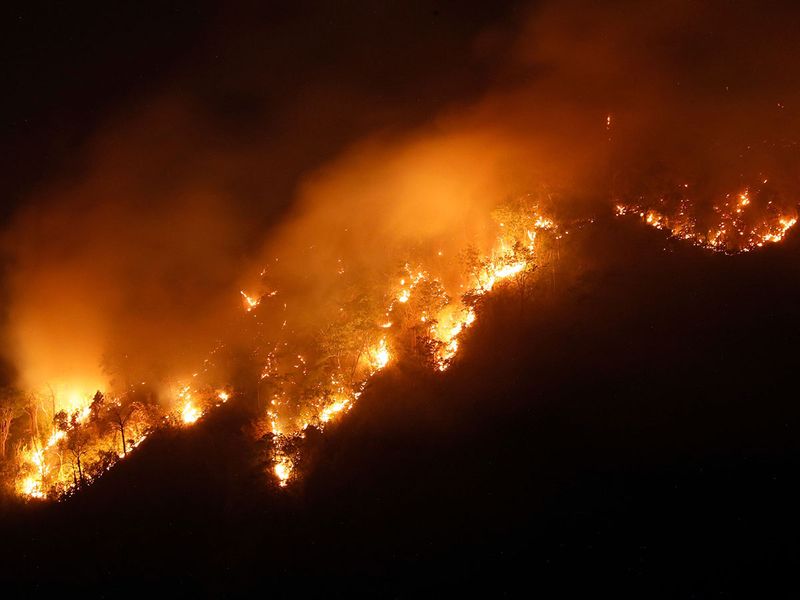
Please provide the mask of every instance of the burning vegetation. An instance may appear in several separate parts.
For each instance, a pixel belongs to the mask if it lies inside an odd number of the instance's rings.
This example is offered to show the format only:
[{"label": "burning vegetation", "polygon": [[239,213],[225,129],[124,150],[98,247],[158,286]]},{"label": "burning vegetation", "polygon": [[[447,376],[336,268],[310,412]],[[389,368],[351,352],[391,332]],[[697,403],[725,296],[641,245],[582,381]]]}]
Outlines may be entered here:
[{"label": "burning vegetation", "polygon": [[[484,254],[474,247],[466,248],[457,259],[462,269],[461,276],[446,282],[442,272],[442,251],[435,251],[426,259],[419,256],[415,262],[402,262],[384,282],[368,286],[348,280],[345,269],[338,272],[342,279],[338,296],[343,300],[331,307],[332,319],[315,332],[300,332],[283,319],[272,336],[266,331],[258,337],[263,340],[257,351],[263,362],[259,392],[269,403],[260,430],[271,440],[273,472],[282,487],[293,478],[306,430],[311,426],[321,430],[353,406],[372,377],[395,360],[415,360],[437,371],[446,371],[458,352],[460,339],[480,314],[480,302],[485,295],[508,280],[515,282],[521,294],[525,293],[534,268],[538,234],[556,234],[556,224],[543,214],[531,195],[496,210],[495,216],[498,233],[495,244]],[[283,314],[278,294],[275,307],[266,302],[257,310]]]},{"label": "burning vegetation", "polygon": [[712,206],[710,214],[698,214],[698,203],[694,202],[689,184],[684,184],[650,202],[643,200],[631,204],[617,203],[614,210],[618,216],[635,215],[649,226],[668,232],[670,236],[716,252],[731,253],[746,252],[783,240],[787,233],[797,222],[797,205],[782,200],[775,190],[768,187],[768,180],[764,178],[759,185],[746,187],[738,192],[728,193]]},{"label": "burning vegetation", "polygon": [[[413,361],[439,372],[447,370],[457,355],[464,335],[480,316],[482,300],[492,292],[511,283],[524,303],[543,248],[570,233],[551,217],[552,193],[524,194],[499,206],[492,213],[493,240],[483,251],[478,244],[468,245],[457,252],[437,250],[435,244],[406,250],[380,264],[396,265],[393,270],[376,275],[350,268],[342,259],[334,260],[324,299],[315,308],[313,320],[300,317],[304,312],[293,310],[280,290],[297,284],[265,269],[260,270],[261,294],[240,292],[243,310],[233,344],[243,344],[259,374],[255,389],[262,412],[254,431],[268,443],[270,471],[282,488],[296,477],[308,428],[323,430],[355,406],[372,377],[396,361]],[[49,388],[45,394],[5,389],[2,399],[2,455],[14,457],[5,472],[17,493],[31,499],[59,499],[87,486],[120,461],[157,429],[192,426],[209,410],[231,399],[231,382],[220,379],[219,363],[229,359],[227,345],[221,341],[188,383],[175,384],[167,391],[143,382],[115,391],[115,385],[94,393]],[[635,214],[647,224],[697,246],[725,253],[743,252],[781,241],[796,221],[795,213],[761,188],[747,189],[714,207],[717,225],[701,229],[694,215],[694,208],[683,185],[677,193],[658,199],[658,209],[636,204],[616,204],[616,215]],[[569,223],[578,227],[591,224],[593,219]]]},{"label": "burning vegetation", "polygon": [[8,419],[4,424],[3,441],[8,444],[16,407],[19,412],[18,420],[27,421],[28,431],[22,430],[12,440],[14,460],[12,471],[16,491],[25,497],[41,499],[59,499],[90,484],[133,451],[154,431],[159,428],[188,426],[194,423],[211,407],[227,401],[229,394],[225,390],[195,392],[188,386],[181,387],[177,394],[179,409],[169,409],[158,400],[156,392],[144,384],[119,394],[97,392],[92,395],[73,394],[68,408],[57,408],[64,405],[61,397],[51,390],[46,394],[6,391],[3,401],[3,414]]},{"label": "burning vegetation", "polygon": [[[443,251],[413,252],[414,261],[397,259],[397,269],[378,282],[338,266],[327,305],[312,324],[291,323],[293,313],[280,296],[280,281],[272,281],[266,269],[261,272],[262,287],[269,283],[270,290],[256,296],[241,292],[250,358],[259,364],[258,396],[267,402],[258,430],[270,441],[271,471],[283,487],[293,478],[307,428],[322,429],[352,408],[373,376],[396,360],[415,360],[438,372],[446,370],[457,355],[461,338],[479,316],[482,297],[512,280],[522,295],[526,295],[542,236],[558,236],[557,224],[543,213],[536,195],[526,195],[494,210],[495,241],[486,252],[473,245],[445,260]],[[112,385],[105,391],[26,393],[7,389],[3,401],[3,448],[13,445],[14,467],[7,470],[18,493],[31,499],[62,498],[92,483],[141,444],[151,433],[162,428],[192,426],[208,410],[230,399],[229,383],[212,380],[219,375],[215,367],[226,345],[221,342],[189,384],[179,382],[166,391],[144,382],[116,391]]]},{"label": "burning vegetation", "polygon": [[[456,257],[461,273],[455,277],[449,260],[443,269],[442,251],[415,254],[414,260],[397,261],[396,271],[378,282],[353,275],[339,262],[325,311],[328,320],[315,321],[312,326],[290,323],[292,313],[281,299],[280,282],[271,280],[266,269],[261,272],[262,284],[276,288],[255,297],[241,292],[252,338],[251,356],[260,366],[258,394],[267,404],[257,430],[269,441],[271,470],[281,487],[293,479],[308,427],[322,430],[354,406],[372,377],[396,360],[415,360],[438,372],[448,369],[458,352],[461,338],[480,315],[482,299],[499,286],[512,281],[523,299],[537,263],[537,255],[544,238],[561,239],[562,233],[534,195],[525,195],[494,210],[496,237],[486,252],[470,245]],[[13,455],[13,467],[6,471],[18,493],[31,499],[62,498],[89,484],[122,460],[158,428],[192,426],[208,410],[231,398],[227,382],[180,384],[166,395],[144,382],[118,392],[81,392],[50,389],[44,394],[5,389],[2,396],[2,456]],[[718,252],[746,251],[782,240],[797,218],[763,192],[746,189],[714,209],[720,220],[715,229],[699,230],[684,190],[658,202],[659,210],[632,205],[616,205],[617,215],[633,213],[653,227],[669,230],[672,236]],[[213,373],[211,358],[204,362],[203,376]]]},{"label": "burning vegetation", "polygon": [[[797,105],[796,82],[781,65],[798,52],[796,32],[757,5],[714,7],[673,1],[609,11],[598,3],[542,3],[455,50],[435,53],[456,58],[413,88],[404,35],[394,58],[399,75],[384,91],[328,71],[323,81],[295,83],[291,94],[271,82],[249,99],[245,82],[263,79],[262,60],[278,60],[272,71],[292,75],[322,71],[317,63],[284,69],[283,53],[271,48],[253,62],[253,70],[230,79],[244,107],[272,103],[237,122],[225,93],[198,92],[224,114],[213,119],[214,107],[185,107],[183,96],[156,98],[149,109],[104,125],[87,146],[79,174],[51,186],[20,208],[2,241],[8,256],[8,357],[17,369],[0,396],[0,434],[4,483],[26,498],[60,498],[90,484],[161,428],[192,427],[211,409],[233,397],[256,404],[257,435],[269,443],[269,471],[283,487],[298,475],[308,428],[325,429],[353,408],[374,376],[395,364],[414,361],[437,373],[450,369],[491,293],[512,287],[523,301],[530,294],[535,270],[572,228],[607,213],[611,198],[617,215],[631,215],[677,239],[717,253],[746,252],[783,241],[797,223],[797,125],[789,106]],[[409,100],[431,86],[435,98],[465,88],[450,81],[440,89],[430,83],[473,62],[484,75],[470,96],[428,101],[426,112],[407,114]],[[243,144],[250,117],[265,127]],[[242,39],[301,39],[305,36],[245,35]],[[379,60],[375,81],[389,75]]]}]

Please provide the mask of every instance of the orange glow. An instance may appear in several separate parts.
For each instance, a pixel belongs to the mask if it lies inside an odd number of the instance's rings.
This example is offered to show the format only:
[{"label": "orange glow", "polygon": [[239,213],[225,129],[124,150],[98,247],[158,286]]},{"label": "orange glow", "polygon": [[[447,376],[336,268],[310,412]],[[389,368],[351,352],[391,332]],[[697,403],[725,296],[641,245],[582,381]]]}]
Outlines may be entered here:
[{"label": "orange glow", "polygon": [[243,291],[240,291],[244,307],[247,312],[249,312],[256,308],[260,303],[260,298],[254,297],[249,295]]},{"label": "orange glow", "polygon": [[293,471],[293,465],[291,461],[288,457],[282,457],[274,466],[273,471],[278,480],[280,486],[285,487],[288,483]]},{"label": "orange glow", "polygon": [[190,402],[186,402],[181,412],[181,418],[184,424],[193,424],[202,416],[200,411]]},{"label": "orange glow", "polygon": [[723,202],[713,207],[714,216],[705,228],[698,225],[695,206],[689,198],[683,195],[677,205],[668,210],[664,198],[659,201],[665,208],[646,208],[637,204],[627,205],[619,203],[615,205],[615,214],[619,216],[630,214],[636,215],[649,226],[666,231],[673,237],[713,251],[731,254],[751,251],[770,243],[777,243],[783,241],[788,232],[797,222],[796,210],[792,207],[779,207],[774,200],[768,200],[756,191],[757,203],[752,188],[746,188],[735,195],[728,194]]},{"label": "orange glow", "polygon": [[320,420],[324,423],[328,422],[336,415],[348,409],[351,405],[351,401],[347,399],[341,399],[325,407],[320,414]]},{"label": "orange glow", "polygon": [[[390,365],[397,348],[407,344],[411,331],[416,339],[423,340],[431,367],[439,372],[448,369],[460,350],[462,336],[478,319],[479,313],[475,305],[476,299],[533,270],[538,232],[550,232],[558,236],[558,228],[554,220],[534,209],[530,211],[505,211],[494,245],[485,253],[476,255],[470,260],[467,278],[462,277],[455,294],[449,294],[443,280],[430,271],[445,253],[437,249],[431,253],[431,266],[404,264],[401,276],[389,283],[385,293],[388,303],[375,318],[373,329],[365,330],[361,320],[354,329],[347,325],[350,316],[345,305],[334,312],[342,322],[333,328],[333,332],[347,332],[355,338],[334,336],[328,355],[336,358],[329,363],[327,379],[313,387],[308,399],[298,403],[294,398],[303,394],[303,388],[292,381],[303,381],[310,373],[311,355],[288,353],[282,361],[275,351],[281,344],[274,346],[267,352],[261,378],[273,390],[264,421],[272,436],[272,472],[282,488],[293,478],[299,450],[306,428],[313,427],[322,430],[338,417],[352,409],[372,377]],[[358,341],[369,330],[365,350],[357,350],[365,342]],[[341,348],[350,348],[351,355],[343,354]]]},{"label": "orange glow", "polygon": [[371,360],[373,369],[376,371],[380,370],[386,367],[390,360],[390,356],[385,339],[381,339],[377,347],[371,350],[372,360]]},{"label": "orange glow", "polygon": [[[17,458],[20,475],[16,482],[15,487],[20,494],[28,498],[43,499],[49,495],[45,483],[52,480],[54,486],[69,487],[69,481],[62,469],[56,469],[51,463],[51,455],[64,440],[67,432],[53,428],[45,440],[33,439],[22,448]],[[82,427],[90,415],[90,409],[93,393],[83,391],[74,383],[50,386],[41,392],[30,396],[30,402],[38,406],[37,410],[41,410],[49,404],[53,413],[63,411],[69,422],[73,423],[73,427]]]},{"label": "orange glow", "polygon": [[[31,437],[28,443],[22,446],[17,456],[18,473],[14,487],[21,496],[31,499],[60,498],[93,481],[119,460],[123,460],[146,439],[151,431],[175,419],[187,427],[197,422],[212,403],[222,404],[231,397],[225,388],[214,392],[195,392],[190,385],[182,385],[174,396],[179,406],[175,412],[149,413],[134,401],[125,397],[136,391],[135,387],[117,397],[103,393],[95,404],[95,393],[83,392],[74,387],[60,385],[49,387],[44,393],[30,395],[29,402],[44,416],[50,417],[39,422],[40,435]],[[125,437],[123,444],[121,435],[123,431]]]}]

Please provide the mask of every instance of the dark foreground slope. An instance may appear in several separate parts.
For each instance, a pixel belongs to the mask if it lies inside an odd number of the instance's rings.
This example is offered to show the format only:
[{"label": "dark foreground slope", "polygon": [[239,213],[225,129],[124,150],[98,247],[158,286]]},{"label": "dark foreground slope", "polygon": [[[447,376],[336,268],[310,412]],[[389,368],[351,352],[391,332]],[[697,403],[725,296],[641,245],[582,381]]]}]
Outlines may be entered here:
[{"label": "dark foreground slope", "polygon": [[404,364],[386,370],[343,422],[320,436],[309,434],[308,473],[289,490],[278,490],[261,474],[255,446],[246,433],[247,410],[230,404],[191,430],[159,435],[91,489],[60,505],[30,508],[8,515],[2,526],[3,571],[31,593],[55,583],[99,586],[110,595],[115,587],[181,586],[215,595],[240,591],[256,584],[265,596],[276,590],[348,595],[352,586],[406,596],[479,588],[495,596],[523,587],[530,592],[638,592],[643,597],[723,597],[788,584],[797,565],[799,429],[795,353],[800,344],[800,244],[794,241],[751,255],[727,258],[667,243],[658,234],[622,221],[579,232],[562,250],[560,263],[540,274],[535,301],[522,310],[513,296],[490,302],[465,345],[461,361],[443,376],[431,376]]}]

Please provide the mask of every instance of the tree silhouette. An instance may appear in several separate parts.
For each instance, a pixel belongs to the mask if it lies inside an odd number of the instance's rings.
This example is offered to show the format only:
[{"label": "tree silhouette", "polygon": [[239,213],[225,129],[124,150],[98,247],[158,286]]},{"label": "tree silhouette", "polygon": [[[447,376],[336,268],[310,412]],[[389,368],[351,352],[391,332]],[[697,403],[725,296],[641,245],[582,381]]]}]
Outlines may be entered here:
[{"label": "tree silhouette", "polygon": [[7,452],[7,445],[10,434],[12,422],[22,411],[24,406],[24,399],[17,389],[7,386],[0,388],[0,459],[5,459]]},{"label": "tree silhouette", "polygon": [[74,484],[78,487],[83,487],[86,482],[86,474],[84,468],[85,458],[89,451],[92,440],[92,436],[88,430],[78,424],[74,424],[67,433],[64,441],[64,445],[69,452],[72,460]]},{"label": "tree silhouette", "polygon": [[[123,455],[127,455],[126,427],[129,422],[142,408],[139,403],[131,399],[126,395],[120,398],[112,400],[107,403],[106,417],[111,426],[120,434],[121,438]],[[97,395],[102,397],[99,391]]]}]

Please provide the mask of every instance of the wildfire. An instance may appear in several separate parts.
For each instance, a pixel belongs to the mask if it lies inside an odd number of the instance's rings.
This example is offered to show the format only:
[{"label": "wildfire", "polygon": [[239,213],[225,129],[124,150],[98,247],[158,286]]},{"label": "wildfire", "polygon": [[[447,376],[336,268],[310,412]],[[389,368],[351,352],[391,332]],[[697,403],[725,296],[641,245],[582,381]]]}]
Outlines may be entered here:
[{"label": "wildfire", "polygon": [[670,236],[716,252],[728,253],[748,252],[768,244],[781,242],[798,220],[795,207],[781,206],[767,188],[746,188],[735,194],[727,194],[723,201],[713,206],[713,215],[703,221],[707,224],[701,227],[694,204],[686,194],[687,185],[683,185],[676,192],[657,200],[658,207],[647,207],[640,204],[615,204],[615,213],[619,216],[631,214],[636,216],[649,226],[669,232]]},{"label": "wildfire", "polygon": [[[53,479],[58,486],[69,487],[62,478],[64,474],[62,469],[60,459],[57,470],[51,463],[51,455],[59,450],[67,435],[67,431],[54,427],[47,438],[42,441],[34,436],[26,447],[22,448],[17,458],[19,474],[16,484],[16,488],[20,494],[28,498],[43,499],[48,496],[46,484]],[[83,393],[70,385],[58,385],[50,388],[42,395],[30,394],[28,400],[28,410],[38,415],[41,410],[48,414],[44,407],[49,404],[54,419],[62,414],[62,422],[74,429],[82,427],[91,414],[90,406],[92,395],[88,393]],[[33,423],[39,423],[37,418]]]},{"label": "wildfire", "polygon": [[433,325],[430,331],[433,338],[439,340],[442,344],[435,354],[434,360],[436,367],[439,371],[443,371],[447,369],[458,352],[459,346],[458,339],[465,329],[474,323],[477,317],[474,308],[470,307],[458,312],[443,316],[439,326]]},{"label": "wildfire", "polygon": [[[417,356],[439,373],[448,369],[461,349],[464,334],[480,317],[479,300],[512,280],[522,287],[535,265],[538,233],[550,232],[554,240],[569,232],[560,230],[553,219],[528,206],[524,211],[519,207],[498,211],[498,233],[495,243],[484,253],[471,250],[463,256],[465,274],[456,292],[451,294],[437,270],[444,252],[437,250],[430,263],[404,264],[396,279],[392,277],[372,300],[360,296],[332,312],[337,320],[313,338],[312,345],[283,318],[273,333],[278,338],[266,340],[260,379],[261,385],[268,388],[265,418],[271,438],[271,470],[280,488],[289,485],[300,463],[302,442],[309,427],[323,429],[354,406],[372,378],[399,357]],[[21,453],[23,465],[16,486],[21,494],[30,498],[44,498],[69,492],[92,480],[113,464],[97,460],[108,447],[119,461],[140,444],[159,423],[151,417],[139,424],[127,420],[138,409],[124,397],[105,398],[67,391],[60,402],[70,408],[41,443],[33,443]],[[701,234],[687,199],[674,214],[664,210],[619,204],[615,208],[617,215],[635,214],[648,225],[713,250],[726,251],[735,243],[740,251],[782,240],[797,219],[793,213],[778,210],[771,201],[759,219],[747,217],[764,203],[760,195],[746,188],[716,209],[718,224]],[[220,406],[232,397],[227,386],[201,388],[197,371],[189,384],[181,384],[174,396],[178,409],[162,416],[163,423],[178,422],[187,427],[195,423],[213,406]],[[270,294],[254,297],[240,291],[246,313],[254,310]],[[83,437],[94,435],[92,463]],[[62,468],[64,455],[72,457],[72,470]],[[111,415],[112,429],[97,424]]]},{"label": "wildfire", "polygon": [[371,352],[371,361],[373,372],[380,370],[386,367],[390,360],[390,356],[385,339],[381,339],[378,345]]},{"label": "wildfire", "polygon": [[[332,421],[352,408],[373,376],[388,366],[394,355],[408,356],[409,339],[415,344],[413,355],[428,358],[428,364],[437,371],[447,371],[461,348],[463,335],[480,317],[479,300],[508,282],[515,281],[523,295],[528,275],[534,270],[538,235],[546,231],[555,241],[570,233],[536,208],[524,203],[497,210],[498,234],[495,244],[486,252],[467,251],[465,262],[467,278],[463,279],[457,294],[449,294],[443,279],[436,275],[436,261],[441,261],[442,251],[438,250],[430,263],[404,264],[398,278],[390,280],[383,294],[387,303],[378,314],[369,318],[342,305],[335,314],[341,319],[330,327],[320,342],[325,350],[292,355],[290,341],[276,342],[267,354],[261,378],[275,389],[266,414],[273,440],[272,469],[280,487],[288,485],[299,462],[301,441],[308,426],[323,429]],[[617,215],[635,214],[651,227],[670,231],[671,235],[717,251],[743,251],[782,239],[797,220],[793,212],[778,209],[775,202],[748,188],[726,198],[725,204],[715,208],[716,223],[707,229],[698,228],[690,201],[684,196],[674,214],[656,207],[619,204],[615,207]],[[321,380],[315,378],[312,363],[329,375]],[[288,348],[283,360],[276,351],[281,347]]]},{"label": "wildfire", "polygon": [[[503,213],[496,243],[486,254],[470,253],[465,264],[467,275],[456,295],[449,294],[443,280],[430,272],[438,265],[404,264],[401,275],[389,282],[385,296],[389,300],[379,314],[370,318],[344,305],[334,312],[340,320],[329,328],[320,340],[321,349],[307,349],[301,353],[289,351],[293,344],[289,340],[272,342],[267,346],[261,380],[273,390],[265,418],[268,429],[272,436],[272,472],[281,487],[285,487],[294,475],[306,429],[313,426],[321,430],[354,406],[373,376],[387,367],[396,352],[416,340],[416,356],[425,356],[433,369],[444,372],[458,354],[463,333],[475,323],[479,315],[476,304],[479,298],[495,290],[501,283],[518,279],[533,269],[537,232],[548,231],[558,235],[556,223],[527,203],[527,209],[518,206]],[[312,364],[330,374],[321,381],[315,377]],[[444,253],[438,249],[431,261],[440,261]],[[285,320],[280,331],[287,330]]]},{"label": "wildfire", "polygon": [[31,498],[40,499],[44,499],[45,497],[40,480],[37,480],[33,477],[25,477],[20,484],[19,489],[22,495]]},{"label": "wildfire", "polygon": [[527,263],[521,261],[513,264],[501,265],[493,265],[488,268],[485,276],[482,276],[479,285],[476,290],[484,293],[491,291],[497,281],[509,278],[516,275],[526,268]]},{"label": "wildfire", "polygon": [[[449,293],[443,278],[434,273],[442,266],[443,250],[433,252],[430,265],[405,263],[397,279],[392,278],[384,289],[373,296],[374,304],[359,297],[355,303],[342,305],[334,313],[338,318],[310,344],[284,319],[273,333],[278,339],[267,339],[260,379],[262,386],[269,388],[265,418],[272,441],[272,473],[283,488],[293,479],[301,457],[300,449],[308,427],[324,428],[355,405],[371,379],[399,356],[417,355],[438,372],[446,370],[458,354],[464,333],[479,317],[478,299],[498,288],[502,282],[517,280],[533,269],[537,232],[559,230],[553,220],[529,205],[503,213],[496,242],[486,253],[470,252],[464,264],[466,275],[456,293]],[[71,450],[75,457],[73,470],[57,474],[59,493],[75,489],[113,465],[97,461],[106,447],[113,449],[114,460],[121,460],[162,422],[178,422],[186,426],[196,423],[212,406],[227,402],[231,395],[225,386],[200,391],[197,371],[189,384],[181,384],[174,396],[178,409],[157,419],[150,417],[134,427],[126,421],[135,411],[131,402],[123,397],[92,401],[89,395],[72,397],[67,423],[52,432],[45,443],[27,450],[27,466],[17,485],[21,493],[29,497],[47,497],[53,487],[53,452]],[[244,310],[250,314],[262,301],[278,292],[253,297],[240,289]],[[92,463],[80,443],[89,433],[93,436]],[[114,425],[110,430],[97,424],[111,414]],[[343,276],[340,260],[336,274]]]},{"label": "wildfire", "polygon": [[203,414],[189,401],[185,403],[181,412],[181,418],[184,424],[192,424],[196,422]]},{"label": "wildfire", "polygon": [[294,466],[291,460],[287,457],[281,457],[274,466],[273,471],[278,480],[280,487],[286,487],[291,476]]},{"label": "wildfire", "polygon": [[242,290],[240,292],[245,310],[249,312],[256,308],[260,303],[261,299],[257,297],[250,296]]},{"label": "wildfire", "polygon": [[[554,220],[533,209],[504,213],[496,242],[486,253],[472,252],[465,263],[466,276],[455,293],[449,293],[442,277],[433,273],[442,266],[443,250],[433,251],[430,265],[405,263],[397,279],[391,278],[382,292],[378,291],[369,302],[359,299],[336,310],[337,320],[310,344],[284,318],[273,334],[279,337],[266,340],[260,379],[262,387],[269,387],[266,420],[272,441],[272,472],[282,488],[290,483],[300,461],[300,448],[308,427],[323,429],[354,406],[372,378],[400,356],[416,355],[437,371],[446,371],[460,350],[462,336],[479,318],[478,299],[496,289],[503,282],[518,279],[533,269],[537,231],[558,231]],[[17,484],[20,493],[31,498],[57,497],[92,481],[139,445],[161,423],[195,424],[210,408],[229,401],[229,388],[220,386],[203,389],[197,377],[208,368],[208,360],[187,384],[181,384],[173,397],[178,408],[168,412],[150,414],[139,407],[135,390],[113,397],[85,394],[67,394],[64,398],[70,409],[43,442],[27,448]],[[262,301],[278,292],[253,297],[240,289],[244,310],[250,314]],[[71,470],[62,468],[64,454],[71,456]],[[343,277],[339,260],[337,274]]]},{"label": "wildfire", "polygon": [[[147,438],[150,432],[178,418],[186,426],[194,424],[214,401],[219,406],[231,397],[226,388],[212,392],[198,392],[189,385],[182,385],[175,396],[180,407],[175,414],[158,410],[159,404],[147,406],[142,402],[149,396],[143,390],[146,383],[142,382],[119,395],[79,393],[66,386],[57,386],[43,396],[31,394],[28,400],[29,414],[36,415],[42,413],[51,417],[51,421],[40,425],[49,427],[49,433],[33,434],[29,443],[21,448],[17,456],[17,472],[15,487],[19,494],[30,499],[63,498],[80,488],[91,483],[119,461],[123,460]],[[38,420],[31,420],[34,430],[40,426]]]},{"label": "wildfire", "polygon": [[336,415],[348,409],[352,404],[352,400],[344,398],[334,402],[323,409],[320,415],[320,420],[324,423],[328,422]]}]

